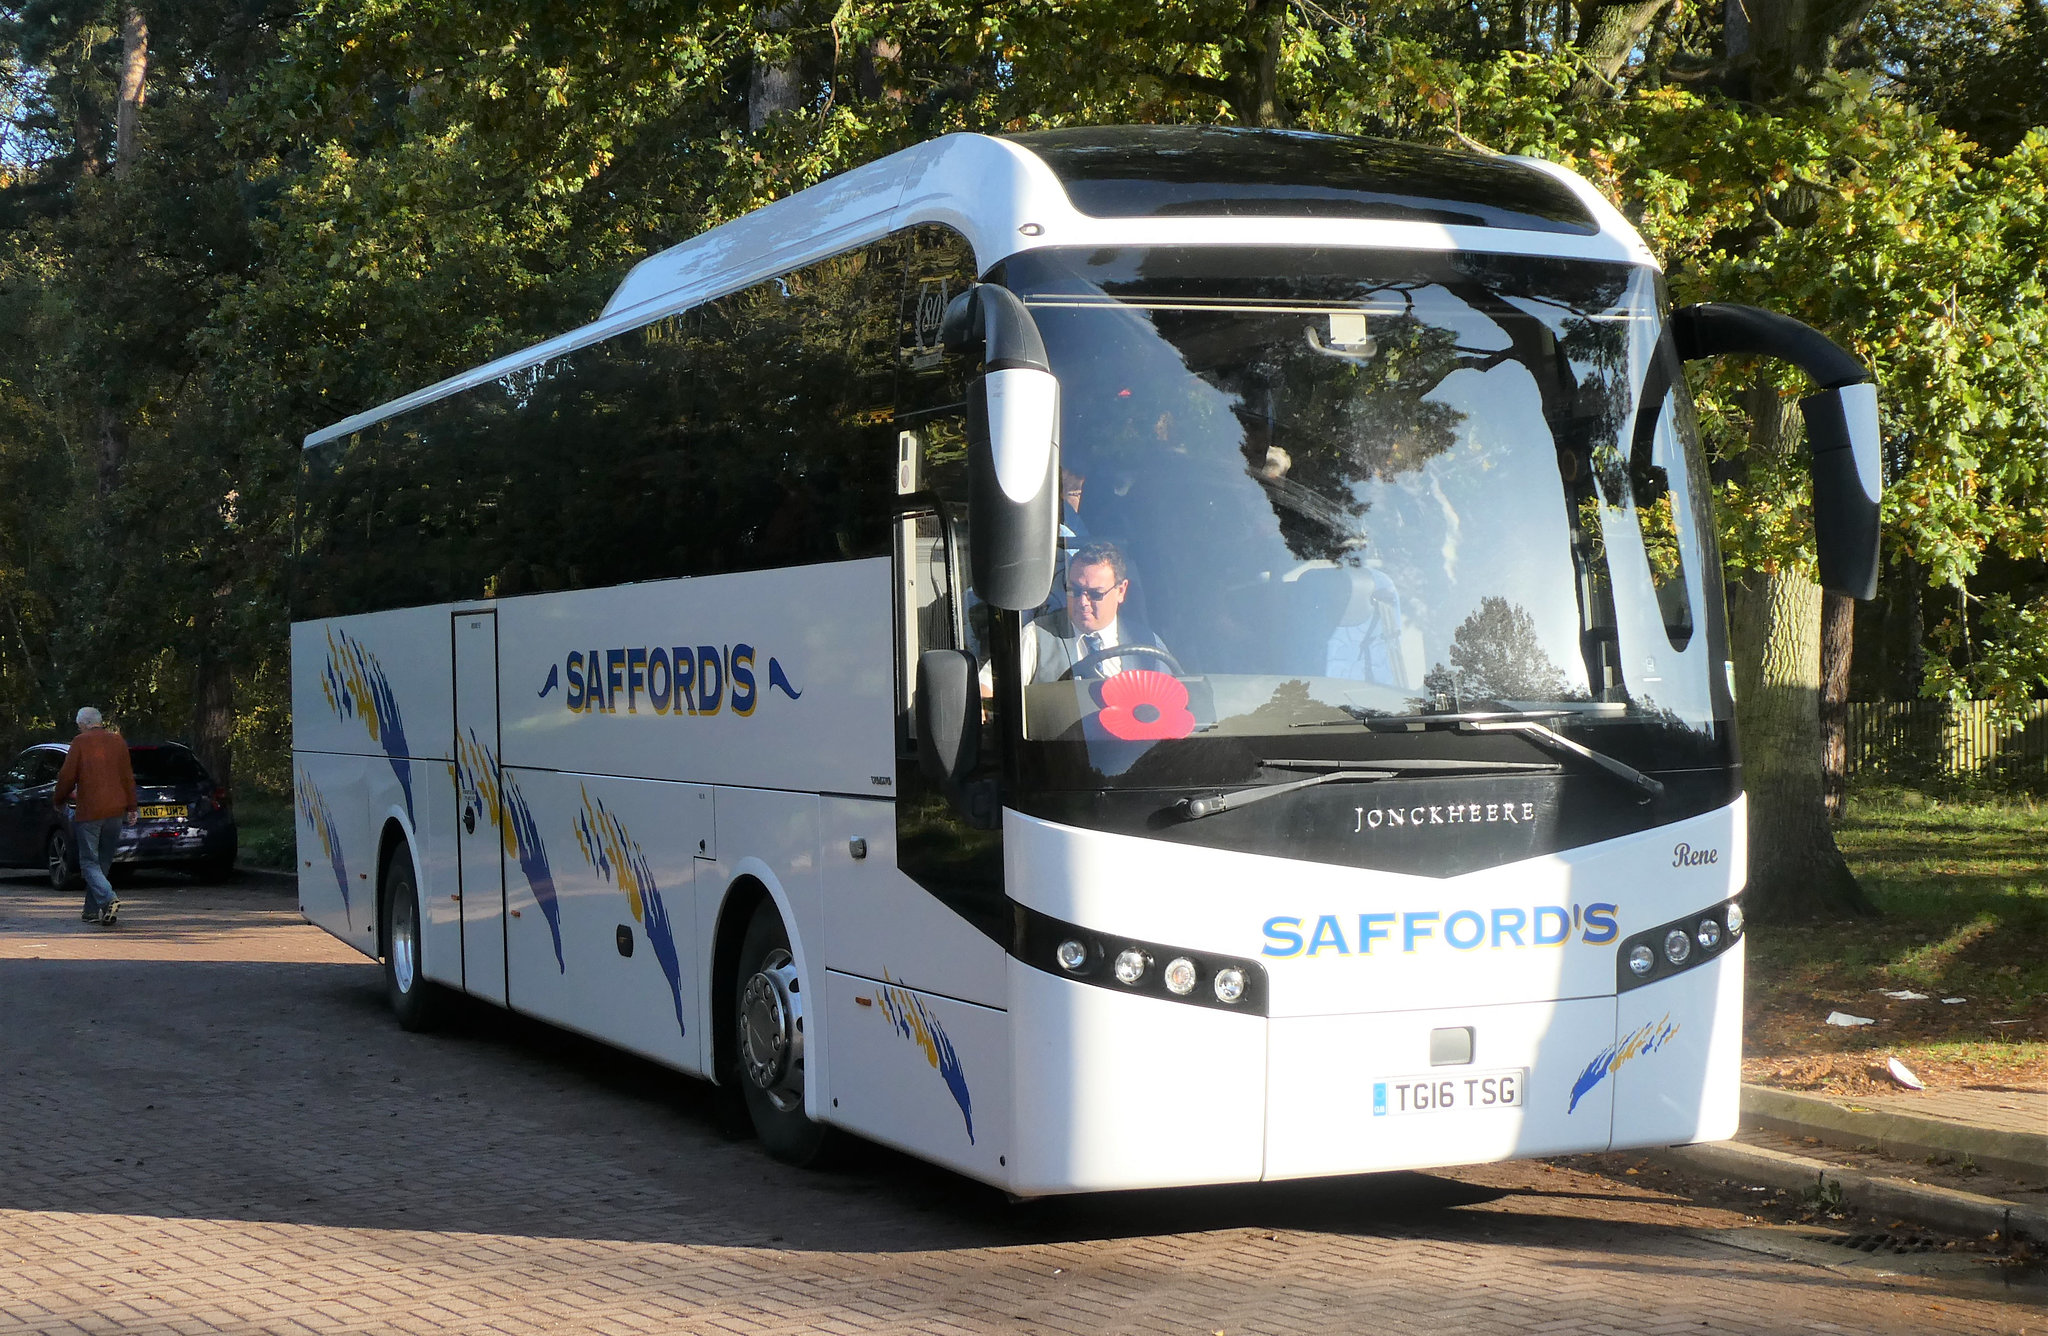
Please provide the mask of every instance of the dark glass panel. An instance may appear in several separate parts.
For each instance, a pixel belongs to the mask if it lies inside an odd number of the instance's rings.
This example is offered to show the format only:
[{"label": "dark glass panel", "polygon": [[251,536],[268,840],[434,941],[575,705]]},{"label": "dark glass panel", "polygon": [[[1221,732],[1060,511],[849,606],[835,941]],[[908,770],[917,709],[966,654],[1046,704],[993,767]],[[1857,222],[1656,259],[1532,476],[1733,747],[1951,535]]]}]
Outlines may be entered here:
[{"label": "dark glass panel", "polygon": [[300,518],[301,561],[293,614],[300,620],[391,608],[866,557],[886,553],[894,450],[893,387],[901,245],[884,243],[822,263],[517,372],[307,452]]},{"label": "dark glass panel", "polygon": [[208,782],[208,776],[194,755],[181,747],[137,746],[130,748],[130,756],[136,782],[140,785],[157,786]]},{"label": "dark glass panel", "polygon": [[1402,143],[1301,132],[1224,127],[1131,126],[1037,131],[1009,137],[1048,162],[1079,212],[1100,217],[1181,216],[1290,216],[1398,220],[1584,234],[1598,229],[1567,185],[1519,163]]}]

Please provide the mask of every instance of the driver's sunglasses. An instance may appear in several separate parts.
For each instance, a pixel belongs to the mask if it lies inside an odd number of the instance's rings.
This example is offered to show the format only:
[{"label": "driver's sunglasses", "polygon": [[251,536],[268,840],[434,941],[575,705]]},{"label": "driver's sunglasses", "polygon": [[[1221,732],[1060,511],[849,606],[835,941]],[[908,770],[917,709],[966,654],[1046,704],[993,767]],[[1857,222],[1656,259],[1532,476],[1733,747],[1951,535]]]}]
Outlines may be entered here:
[{"label": "driver's sunglasses", "polygon": [[1097,590],[1079,586],[1070,586],[1069,592],[1072,597],[1084,599],[1092,604],[1098,604],[1121,588],[1124,582]]}]

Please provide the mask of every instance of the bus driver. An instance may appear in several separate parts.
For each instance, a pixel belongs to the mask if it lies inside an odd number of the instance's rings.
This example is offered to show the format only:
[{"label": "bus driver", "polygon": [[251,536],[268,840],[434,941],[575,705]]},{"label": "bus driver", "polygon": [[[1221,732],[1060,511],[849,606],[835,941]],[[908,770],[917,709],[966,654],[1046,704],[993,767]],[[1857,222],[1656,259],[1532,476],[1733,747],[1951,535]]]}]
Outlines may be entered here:
[{"label": "bus driver", "polygon": [[1090,656],[1124,645],[1168,649],[1148,627],[1121,612],[1130,585],[1124,556],[1112,542],[1088,541],[1075,552],[1067,568],[1065,610],[1037,618],[1022,630],[1021,649],[1026,682],[1051,682],[1076,676],[1099,678],[1113,676],[1129,667],[1160,666],[1153,655],[1109,656],[1089,662]]}]

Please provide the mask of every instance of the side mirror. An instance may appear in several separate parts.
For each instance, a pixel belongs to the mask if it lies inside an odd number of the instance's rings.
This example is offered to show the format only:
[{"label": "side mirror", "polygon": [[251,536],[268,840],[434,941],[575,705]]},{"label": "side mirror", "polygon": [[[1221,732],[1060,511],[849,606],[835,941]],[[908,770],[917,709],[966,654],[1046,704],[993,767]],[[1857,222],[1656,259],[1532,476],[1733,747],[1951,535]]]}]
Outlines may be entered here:
[{"label": "side mirror", "polygon": [[1794,362],[1825,388],[1801,401],[1811,456],[1814,524],[1820,583],[1829,590],[1859,599],[1875,598],[1880,557],[1881,454],[1877,391],[1861,363],[1822,333],[1795,319],[1749,306],[1709,302],[1673,311],[1670,324],[1679,355],[1686,360],[1738,353],[1770,356]]},{"label": "side mirror", "polygon": [[942,342],[955,352],[979,353],[985,369],[970,391],[969,433],[970,570],[974,591],[989,605],[1016,611],[1035,609],[1048,597],[1057,568],[1059,383],[1051,373],[1040,334],[1026,306],[1015,294],[994,284],[975,284],[948,306],[941,329]]},{"label": "side mirror", "polygon": [[1800,401],[1812,454],[1813,509],[1820,582],[1826,588],[1861,600],[1875,598],[1880,558],[1881,456],[1876,386],[1867,382],[1828,390]]},{"label": "side mirror", "polygon": [[920,766],[926,777],[942,786],[950,797],[956,797],[979,760],[981,705],[979,681],[974,655],[964,650],[940,649],[922,652],[917,663],[915,711]]}]

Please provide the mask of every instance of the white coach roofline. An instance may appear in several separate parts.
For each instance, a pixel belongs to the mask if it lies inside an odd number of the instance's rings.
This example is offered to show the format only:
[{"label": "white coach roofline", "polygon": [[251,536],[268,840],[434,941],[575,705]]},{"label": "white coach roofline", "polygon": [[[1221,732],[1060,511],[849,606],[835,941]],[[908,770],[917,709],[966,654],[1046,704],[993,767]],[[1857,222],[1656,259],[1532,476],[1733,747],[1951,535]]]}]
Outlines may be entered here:
[{"label": "white coach roofline", "polygon": [[[969,239],[979,271],[1018,251],[1054,246],[1205,245],[1311,246],[1435,251],[1464,250],[1657,264],[1632,226],[1588,181],[1555,164],[1519,156],[1509,159],[1565,182],[1600,226],[1592,235],[1374,220],[1255,217],[1094,218],[1075,210],[1048,164],[1016,142],[961,132],[905,149],[748,213],[639,262],[615,291],[597,320],[317,430],[303,440],[308,450],[398,415],[779,275],[923,223],[948,224]],[[1018,230],[1029,222],[1043,230],[1030,237]]]}]

